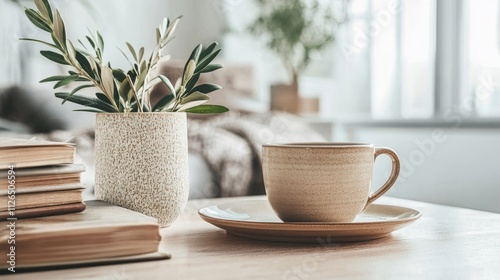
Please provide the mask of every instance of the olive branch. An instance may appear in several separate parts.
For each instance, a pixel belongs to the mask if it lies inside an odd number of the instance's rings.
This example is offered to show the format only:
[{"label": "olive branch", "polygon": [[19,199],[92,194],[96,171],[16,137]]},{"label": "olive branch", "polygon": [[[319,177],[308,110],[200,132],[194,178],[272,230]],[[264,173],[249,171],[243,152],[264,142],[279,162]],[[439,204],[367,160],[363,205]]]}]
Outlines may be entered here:
[{"label": "olive branch", "polygon": [[[37,10],[26,8],[25,12],[27,17],[34,25],[50,34],[53,42],[49,42],[30,38],[21,38],[21,40],[32,41],[44,44],[53,50],[41,50],[41,55],[56,63],[72,67],[75,71],[68,71],[67,75],[52,76],[42,80],[41,83],[50,82],[55,82],[54,89],[58,89],[71,83],[80,83],[70,92],[56,92],[55,97],[63,99],[62,104],[67,101],[88,107],[77,111],[100,112],[168,112],[219,113],[229,111],[226,107],[219,105],[206,104],[210,99],[208,94],[221,88],[213,84],[206,84],[196,85],[201,74],[214,71],[224,66],[211,63],[219,53],[218,45],[215,41],[203,51],[201,43],[195,47],[185,65],[182,77],[173,85],[167,77],[160,75],[153,77],[154,71],[161,62],[168,60],[169,56],[163,54],[165,46],[173,39],[173,34],[179,21],[180,17],[170,21],[167,17],[156,29],[156,44],[150,56],[146,58],[144,47],[137,50],[130,44],[126,43],[133,60],[124,53],[131,66],[130,70],[126,71],[112,67],[110,62],[105,63],[103,59],[104,43],[102,35],[97,31],[93,34],[89,31],[90,35],[86,36],[86,44],[78,39],[79,47],[75,46],[73,42],[67,38],[65,24],[58,10],[52,10],[48,0],[34,0]],[[169,93],[155,104],[151,104],[150,96],[153,89],[158,83],[164,83],[168,89]],[[95,97],[82,94],[78,92],[87,88],[96,88]]]}]

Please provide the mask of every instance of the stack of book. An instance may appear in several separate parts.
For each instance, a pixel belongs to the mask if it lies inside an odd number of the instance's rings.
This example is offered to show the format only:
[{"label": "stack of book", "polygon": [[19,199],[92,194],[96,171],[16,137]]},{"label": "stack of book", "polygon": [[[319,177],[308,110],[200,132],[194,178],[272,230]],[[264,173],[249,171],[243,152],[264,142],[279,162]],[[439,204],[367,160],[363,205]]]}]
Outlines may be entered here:
[{"label": "stack of book", "polygon": [[75,146],[69,143],[52,142],[37,140],[31,140],[0,138],[0,219],[14,216],[18,218],[28,218],[68,213],[80,212],[84,210],[86,206],[82,200],[82,193],[84,186],[80,180],[80,175],[85,169],[84,165],[74,163]]},{"label": "stack of book", "polygon": [[49,269],[153,260],[170,259],[170,254],[158,250],[161,241],[160,228],[156,219],[127,209],[100,201],[87,201],[85,205],[82,200],[83,186],[80,181],[80,173],[84,171],[83,165],[73,163],[75,148],[72,144],[32,140],[25,140],[0,138],[0,247],[3,251],[0,255],[0,273]]}]

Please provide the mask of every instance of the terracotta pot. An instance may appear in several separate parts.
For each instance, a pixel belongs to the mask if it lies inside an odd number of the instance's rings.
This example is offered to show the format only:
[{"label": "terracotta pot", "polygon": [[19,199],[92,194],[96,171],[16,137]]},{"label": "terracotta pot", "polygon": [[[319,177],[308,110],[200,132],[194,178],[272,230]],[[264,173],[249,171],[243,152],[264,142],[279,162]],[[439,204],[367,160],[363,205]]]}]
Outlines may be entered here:
[{"label": "terracotta pot", "polygon": [[96,198],[120,206],[157,218],[161,226],[169,226],[185,208],[189,191],[187,129],[186,113],[97,113],[96,118],[96,133],[95,137],[96,157],[95,192]]},{"label": "terracotta pot", "polygon": [[295,114],[298,113],[298,108],[299,104],[298,102],[299,98],[297,85],[271,85],[271,96],[270,109],[276,111],[282,111],[291,113]]}]

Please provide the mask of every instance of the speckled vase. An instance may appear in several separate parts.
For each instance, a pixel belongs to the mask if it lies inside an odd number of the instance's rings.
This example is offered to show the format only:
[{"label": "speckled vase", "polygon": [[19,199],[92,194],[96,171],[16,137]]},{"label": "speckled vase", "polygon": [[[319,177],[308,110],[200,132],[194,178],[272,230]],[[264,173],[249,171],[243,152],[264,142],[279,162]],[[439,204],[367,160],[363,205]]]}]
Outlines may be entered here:
[{"label": "speckled vase", "polygon": [[162,227],[169,226],[184,209],[187,202],[189,191],[187,129],[186,113],[97,113],[96,118],[95,143],[96,153],[95,195],[97,199],[130,209],[157,218]]}]

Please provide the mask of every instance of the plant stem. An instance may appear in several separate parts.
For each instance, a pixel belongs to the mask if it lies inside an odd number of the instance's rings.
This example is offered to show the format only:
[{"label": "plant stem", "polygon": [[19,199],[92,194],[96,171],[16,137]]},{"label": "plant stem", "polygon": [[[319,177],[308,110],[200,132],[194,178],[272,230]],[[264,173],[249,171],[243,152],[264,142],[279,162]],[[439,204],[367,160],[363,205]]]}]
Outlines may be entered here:
[{"label": "plant stem", "polygon": [[133,83],[129,75],[127,75],[127,80],[130,85],[136,99],[138,107],[138,111],[141,112],[143,112],[143,105],[141,101],[138,96],[137,92]]},{"label": "plant stem", "polygon": [[[100,83],[99,83],[91,77],[82,69],[71,63],[70,63],[75,69],[79,71],[81,75],[93,82],[99,89],[105,93],[106,92]],[[111,97],[110,101],[112,104],[112,105],[117,112],[119,112],[119,109],[113,97],[112,99]],[[67,56],[66,52],[65,55]]]}]

